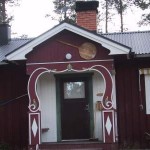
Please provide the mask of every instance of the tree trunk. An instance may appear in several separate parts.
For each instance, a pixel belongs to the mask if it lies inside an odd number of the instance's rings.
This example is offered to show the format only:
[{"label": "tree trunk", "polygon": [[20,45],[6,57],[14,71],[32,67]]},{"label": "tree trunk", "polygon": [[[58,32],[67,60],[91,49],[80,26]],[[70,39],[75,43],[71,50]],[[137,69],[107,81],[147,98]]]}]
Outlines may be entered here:
[{"label": "tree trunk", "polygon": [[122,33],[123,31],[123,9],[122,0],[120,0],[120,19],[121,27],[120,25],[121,31]]},{"label": "tree trunk", "polygon": [[66,20],[66,0],[64,0],[64,5],[65,9],[64,16],[64,20]]},{"label": "tree trunk", "polygon": [[5,1],[2,1],[2,22],[1,20],[2,23],[6,21],[6,14]]},{"label": "tree trunk", "polygon": [[108,33],[108,1],[106,0],[106,18],[105,22],[106,20],[105,25],[105,32]]}]

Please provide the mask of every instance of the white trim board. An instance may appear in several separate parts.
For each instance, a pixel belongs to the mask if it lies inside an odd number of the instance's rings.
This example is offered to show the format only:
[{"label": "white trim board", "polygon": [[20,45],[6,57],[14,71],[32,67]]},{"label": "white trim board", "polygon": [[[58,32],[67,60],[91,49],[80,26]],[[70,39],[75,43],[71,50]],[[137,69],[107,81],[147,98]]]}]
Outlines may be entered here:
[{"label": "white trim board", "polygon": [[123,54],[128,54],[130,52],[130,48],[115,42],[100,35],[89,32],[89,31],[74,25],[69,24],[69,23],[64,22],[56,26],[50,30],[49,30],[36,38],[27,44],[19,48],[15,51],[11,53],[6,56],[7,60],[24,60],[26,59],[25,55],[32,51],[34,47],[45,41],[50,38],[64,30],[67,30],[77,34],[81,36],[96,42],[100,44],[104,47],[110,50],[110,55]]},{"label": "white trim board", "polygon": [[145,74],[145,89],[146,103],[146,114],[150,114],[150,91],[149,93],[150,89],[150,75],[149,74]]}]

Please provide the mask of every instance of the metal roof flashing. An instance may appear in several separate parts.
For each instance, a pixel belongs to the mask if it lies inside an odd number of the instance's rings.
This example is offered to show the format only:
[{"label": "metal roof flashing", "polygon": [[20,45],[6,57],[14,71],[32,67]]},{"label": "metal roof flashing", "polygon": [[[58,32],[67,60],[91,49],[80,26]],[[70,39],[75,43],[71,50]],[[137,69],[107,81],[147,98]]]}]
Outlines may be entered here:
[{"label": "metal roof flashing", "polygon": [[138,58],[146,58],[150,57],[150,54],[136,54],[135,57]]}]

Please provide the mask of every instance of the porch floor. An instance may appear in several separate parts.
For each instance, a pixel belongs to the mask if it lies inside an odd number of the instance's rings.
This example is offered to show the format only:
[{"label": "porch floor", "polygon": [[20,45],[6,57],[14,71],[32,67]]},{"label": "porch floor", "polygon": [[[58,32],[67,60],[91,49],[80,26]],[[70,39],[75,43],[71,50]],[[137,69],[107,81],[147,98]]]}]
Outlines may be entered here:
[{"label": "porch floor", "polygon": [[98,142],[93,141],[95,142],[91,141],[86,141],[82,142],[84,141],[80,142],[82,141],[76,142],[78,141],[70,141],[68,142],[49,143],[42,143],[39,147],[40,150],[116,150],[118,149],[118,145],[117,143],[109,144],[104,143],[97,141]]}]

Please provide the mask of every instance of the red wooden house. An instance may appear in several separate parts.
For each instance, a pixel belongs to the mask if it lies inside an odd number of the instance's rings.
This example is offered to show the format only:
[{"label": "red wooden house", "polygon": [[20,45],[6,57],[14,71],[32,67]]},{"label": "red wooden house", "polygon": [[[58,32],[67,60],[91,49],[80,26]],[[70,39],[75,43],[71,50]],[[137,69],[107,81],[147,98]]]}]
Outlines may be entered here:
[{"label": "red wooden house", "polygon": [[115,150],[121,148],[150,148],[150,97],[149,93],[150,85],[150,44],[149,40],[150,35],[150,31],[140,32],[117,33],[107,34],[100,34],[96,33],[96,18],[98,3],[97,1],[76,2],[77,21],[77,25],[73,25],[67,22],[63,22],[36,38],[32,39],[10,39],[9,34],[10,27],[5,24],[0,25],[0,73],[0,119],[0,142],[8,143],[14,149],[23,149],[27,147],[30,149],[89,149],[94,150],[98,149],[109,150]]}]

